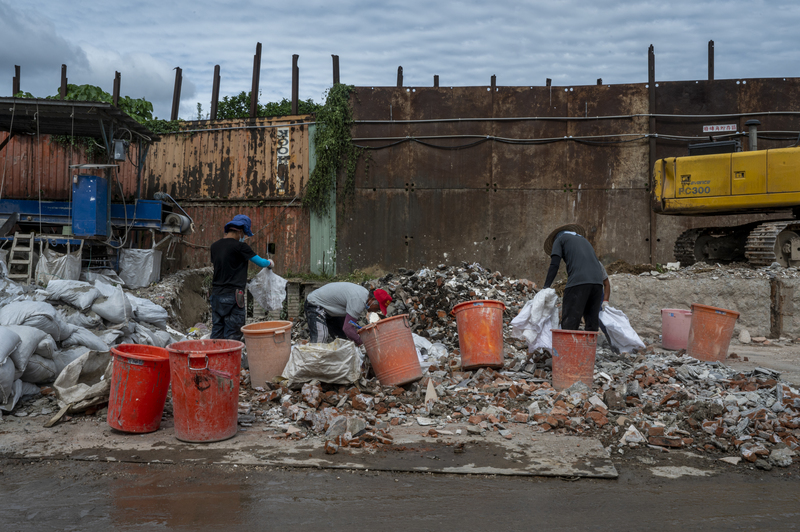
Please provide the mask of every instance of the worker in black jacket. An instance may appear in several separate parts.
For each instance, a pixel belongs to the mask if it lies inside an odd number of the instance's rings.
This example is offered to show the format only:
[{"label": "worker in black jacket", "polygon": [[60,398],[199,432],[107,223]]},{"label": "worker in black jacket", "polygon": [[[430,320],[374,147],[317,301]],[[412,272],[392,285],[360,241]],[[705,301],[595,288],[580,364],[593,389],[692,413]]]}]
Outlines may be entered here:
[{"label": "worker in black jacket", "polygon": [[245,237],[252,237],[251,220],[247,215],[238,214],[224,226],[224,237],[210,246],[211,261],[214,267],[211,298],[212,322],[211,339],[229,339],[242,341],[243,335],[241,328],[245,325],[246,313],[244,298],[247,281],[248,262],[252,262],[258,266],[272,269],[274,265],[273,261],[259,257],[245,241]]},{"label": "worker in black jacket", "polygon": [[561,323],[560,328],[567,330],[579,330],[581,319],[585,321],[585,331],[599,331],[599,312],[610,296],[610,285],[604,269],[598,259],[592,246],[585,238],[585,230],[580,225],[570,224],[555,229],[546,239],[544,245],[545,252],[552,257],[544,287],[548,289],[556,277],[562,258],[566,265],[568,279],[563,298]]}]

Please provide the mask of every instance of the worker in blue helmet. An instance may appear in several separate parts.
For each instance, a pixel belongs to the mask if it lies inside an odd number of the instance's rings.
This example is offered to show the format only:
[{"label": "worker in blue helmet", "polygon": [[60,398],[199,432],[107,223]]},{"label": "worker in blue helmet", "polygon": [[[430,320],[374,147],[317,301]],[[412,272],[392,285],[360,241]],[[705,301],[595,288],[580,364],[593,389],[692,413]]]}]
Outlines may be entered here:
[{"label": "worker in blue helmet", "polygon": [[242,340],[241,328],[245,325],[246,313],[244,298],[247,280],[248,263],[251,262],[260,267],[274,268],[274,261],[259,257],[246,242],[244,238],[253,236],[250,217],[238,213],[233,219],[224,226],[224,237],[211,245],[210,254],[214,269],[212,283],[211,301],[212,319],[211,339],[223,339]]}]

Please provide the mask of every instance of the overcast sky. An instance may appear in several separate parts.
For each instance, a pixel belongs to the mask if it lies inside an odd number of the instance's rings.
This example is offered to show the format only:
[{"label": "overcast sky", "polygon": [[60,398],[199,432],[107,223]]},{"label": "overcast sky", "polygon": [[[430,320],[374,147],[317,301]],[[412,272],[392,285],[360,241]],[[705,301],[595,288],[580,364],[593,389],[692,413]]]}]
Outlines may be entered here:
[{"label": "overcast sky", "polygon": [[11,95],[14,65],[21,65],[21,89],[41,97],[58,93],[61,64],[67,64],[69,83],[98,85],[111,93],[115,71],[121,72],[121,94],[153,101],[157,117],[169,119],[175,67],[183,68],[181,119],[195,119],[197,102],[209,111],[214,64],[221,65],[221,97],[249,90],[256,42],[262,42],[261,102],[291,98],[291,54],[300,54],[300,98],[320,101],[332,81],[331,54],[340,55],[341,82],[361,86],[395,86],[397,66],[403,65],[405,86],[432,86],[433,74],[439,74],[441,86],[488,85],[494,73],[500,86],[543,85],[549,76],[555,85],[592,85],[601,77],[606,84],[647,82],[647,46],[655,45],[657,80],[707,79],[707,41],[715,40],[716,79],[800,76],[800,1],[707,1],[695,0],[625,1],[534,0],[528,1],[347,0],[319,1],[137,0],[133,2],[66,0],[0,0],[0,95]]}]

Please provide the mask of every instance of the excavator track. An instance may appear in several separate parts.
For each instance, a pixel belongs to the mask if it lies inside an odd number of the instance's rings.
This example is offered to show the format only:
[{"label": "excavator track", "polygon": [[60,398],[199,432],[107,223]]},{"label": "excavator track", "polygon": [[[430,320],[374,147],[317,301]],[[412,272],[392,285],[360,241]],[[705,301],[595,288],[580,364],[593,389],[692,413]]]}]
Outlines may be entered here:
[{"label": "excavator track", "polygon": [[775,262],[784,263],[786,260],[783,256],[779,257],[776,253],[776,244],[782,232],[787,231],[796,232],[800,233],[800,221],[784,221],[786,220],[762,223],[752,230],[747,240],[745,254],[750,264],[755,267],[760,267],[769,266]]},{"label": "excavator track", "polygon": [[697,228],[685,231],[679,236],[674,245],[674,256],[676,261],[680,262],[682,266],[688,266],[694,264],[698,261],[695,256],[695,244],[698,237],[704,230],[704,228]]}]

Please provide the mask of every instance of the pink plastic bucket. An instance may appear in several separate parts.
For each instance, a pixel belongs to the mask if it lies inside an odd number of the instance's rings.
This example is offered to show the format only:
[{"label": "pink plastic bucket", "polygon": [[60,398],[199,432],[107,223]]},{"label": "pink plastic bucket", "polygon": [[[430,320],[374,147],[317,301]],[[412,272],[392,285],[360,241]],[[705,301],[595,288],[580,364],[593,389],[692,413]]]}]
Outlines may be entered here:
[{"label": "pink plastic bucket", "polygon": [[662,323],[662,348],[670,350],[680,350],[688,348],[688,339],[691,323],[692,313],[690,310],[678,309],[661,309]]}]

